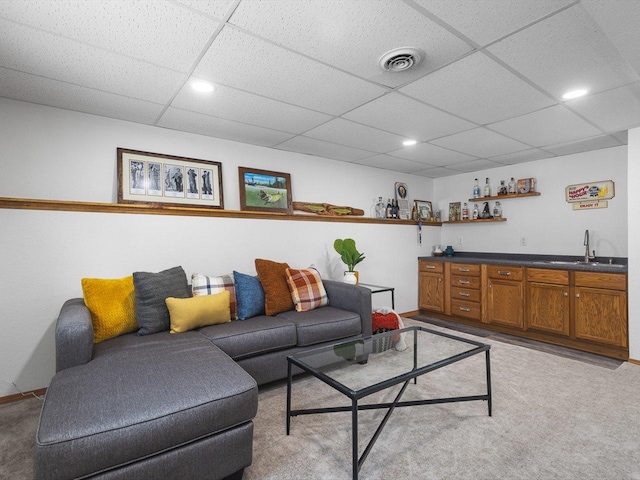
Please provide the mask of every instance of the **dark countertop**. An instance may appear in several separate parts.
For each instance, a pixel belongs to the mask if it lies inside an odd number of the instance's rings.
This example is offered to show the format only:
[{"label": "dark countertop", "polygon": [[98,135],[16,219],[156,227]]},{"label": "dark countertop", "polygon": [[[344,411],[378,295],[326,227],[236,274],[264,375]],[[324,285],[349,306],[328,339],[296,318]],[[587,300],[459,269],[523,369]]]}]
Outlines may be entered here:
[{"label": "dark countertop", "polygon": [[[548,255],[516,254],[487,253],[475,252],[455,252],[454,256],[426,256],[418,257],[419,260],[425,260],[442,262],[484,264],[507,265],[565,270],[575,270],[614,273],[628,273],[628,259],[624,257],[598,257],[588,264],[575,262],[584,262],[584,257],[578,256]],[[563,262],[561,263],[549,263],[551,262]]]}]

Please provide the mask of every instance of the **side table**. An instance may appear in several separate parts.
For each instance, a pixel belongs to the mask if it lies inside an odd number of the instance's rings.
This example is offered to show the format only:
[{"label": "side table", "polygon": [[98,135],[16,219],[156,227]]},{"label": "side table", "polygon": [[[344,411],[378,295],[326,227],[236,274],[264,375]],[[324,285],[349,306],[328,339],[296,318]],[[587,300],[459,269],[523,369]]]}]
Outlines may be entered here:
[{"label": "side table", "polygon": [[372,294],[380,293],[385,292],[391,292],[392,309],[395,310],[395,306],[394,293],[395,287],[390,287],[374,285],[368,284],[360,283],[357,285],[370,289]]}]

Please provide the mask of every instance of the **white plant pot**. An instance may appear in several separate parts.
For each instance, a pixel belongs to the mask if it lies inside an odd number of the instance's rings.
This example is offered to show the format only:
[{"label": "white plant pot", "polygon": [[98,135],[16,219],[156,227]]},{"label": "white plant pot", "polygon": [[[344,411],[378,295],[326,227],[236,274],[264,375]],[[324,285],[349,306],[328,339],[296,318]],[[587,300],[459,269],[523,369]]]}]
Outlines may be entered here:
[{"label": "white plant pot", "polygon": [[349,284],[356,285],[358,281],[357,277],[355,272],[345,271],[344,273],[343,282]]}]

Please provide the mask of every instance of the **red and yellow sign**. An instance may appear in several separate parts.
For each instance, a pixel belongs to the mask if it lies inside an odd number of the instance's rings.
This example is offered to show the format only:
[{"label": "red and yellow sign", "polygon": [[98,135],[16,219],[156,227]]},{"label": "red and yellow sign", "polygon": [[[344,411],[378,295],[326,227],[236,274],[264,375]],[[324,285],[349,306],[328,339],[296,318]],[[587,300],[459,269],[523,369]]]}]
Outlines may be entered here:
[{"label": "red and yellow sign", "polygon": [[580,184],[570,185],[566,187],[565,191],[566,197],[566,201],[570,203],[577,202],[596,202],[613,198],[615,195],[615,189],[614,182],[610,180],[600,181]]}]

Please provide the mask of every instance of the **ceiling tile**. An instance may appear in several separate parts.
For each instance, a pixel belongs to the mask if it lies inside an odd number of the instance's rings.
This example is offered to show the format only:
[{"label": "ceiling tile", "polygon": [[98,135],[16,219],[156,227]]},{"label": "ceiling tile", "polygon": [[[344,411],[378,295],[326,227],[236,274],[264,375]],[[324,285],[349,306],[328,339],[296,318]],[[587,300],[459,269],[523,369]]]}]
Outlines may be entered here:
[{"label": "ceiling tile", "polygon": [[538,149],[525,150],[525,151],[518,152],[492,157],[491,156],[490,160],[501,164],[510,165],[543,159],[553,157],[554,154]]},{"label": "ceiling tile", "polygon": [[90,46],[0,19],[0,66],[95,89],[127,96],[157,103],[166,103],[184,80],[184,76],[174,71],[154,66],[142,61],[109,52]]},{"label": "ceiling tile", "polygon": [[208,79],[218,83],[326,113],[339,115],[379,96],[387,92],[383,88],[316,62],[297,54],[245,34],[227,26],[216,39],[194,72],[195,76]]},{"label": "ceiling tile", "polygon": [[566,155],[578,153],[623,145],[622,141],[611,135],[604,135],[595,138],[546,147],[545,148],[557,155]]},{"label": "ceiling tile", "polygon": [[358,164],[373,167],[389,170],[397,172],[408,173],[410,174],[423,169],[426,165],[386,155],[378,155],[354,162]]},{"label": "ceiling tile", "polygon": [[640,25],[640,3],[636,1],[617,0],[613,6],[611,0],[582,0],[581,3],[587,10],[618,50],[625,58],[636,72],[640,72],[640,50],[637,46],[640,45],[640,30],[637,25]]},{"label": "ceiling tile", "polygon": [[395,151],[389,152],[390,155],[434,166],[444,166],[472,160],[476,158],[472,156],[427,143],[422,143],[410,147],[406,147]]},{"label": "ceiling tile", "polygon": [[581,98],[566,102],[567,105],[603,129],[608,132],[613,132],[618,130],[632,128],[640,126],[640,83],[636,83],[631,85],[615,89],[595,95],[589,95]]},{"label": "ceiling tile", "polygon": [[171,106],[226,119],[291,133],[301,133],[334,118],[328,115],[288,104],[246,92],[223,86],[217,86],[215,92],[208,94],[197,93],[187,82]]},{"label": "ceiling tile", "polygon": [[603,133],[561,105],[557,105],[539,111],[493,124],[488,127],[510,137],[532,145],[541,146],[550,145],[598,135]]},{"label": "ceiling tile", "polygon": [[0,16],[70,39],[178,71],[187,72],[198,58],[219,22],[169,2],[130,0],[104,1],[100,2],[76,0],[67,1],[33,0],[10,0],[0,2]]},{"label": "ceiling tile", "polygon": [[526,0],[445,0],[414,0],[420,5],[478,44],[485,45],[504,36],[516,31],[541,18],[572,3],[575,0],[538,0],[534,1]]},{"label": "ceiling tile", "polygon": [[0,97],[4,97],[66,109],[146,124],[153,124],[162,111],[164,106],[100,91],[24,73],[6,69],[0,67]]},{"label": "ceiling tile", "polygon": [[448,176],[459,175],[461,174],[461,172],[447,168],[443,167],[435,167],[435,168],[413,172],[412,174],[428,178],[440,178]]},{"label": "ceiling tile", "polygon": [[491,157],[503,154],[529,149],[530,146],[483,128],[476,129],[467,131],[438,139],[431,142],[443,147],[478,157]]},{"label": "ceiling tile", "polygon": [[205,14],[221,20],[224,17],[235,2],[235,0],[175,0],[178,2]]},{"label": "ceiling tile", "polygon": [[[472,48],[461,40],[405,3],[384,1],[372,2],[333,0],[298,0],[294,2],[283,0],[273,0],[266,2],[242,2],[231,18],[232,23],[260,36],[321,61],[364,78],[389,86],[397,86],[413,80],[469,52]],[[383,72],[378,65],[379,58],[390,49],[411,46],[424,50],[425,56],[424,61],[412,70],[400,73]]]},{"label": "ceiling tile", "polygon": [[488,48],[490,52],[558,99],[567,91],[581,87],[587,88],[596,93],[636,81],[638,77],[605,36],[582,6],[578,4],[567,9],[544,21],[523,30],[503,40]]},{"label": "ceiling tile", "polygon": [[400,89],[401,92],[479,124],[487,124],[540,109],[556,103],[482,53],[475,53]]},{"label": "ceiling tile", "polygon": [[493,161],[485,159],[478,159],[470,162],[466,162],[453,165],[448,168],[461,172],[469,173],[473,172],[480,171],[503,166],[503,165]]},{"label": "ceiling tile", "polygon": [[306,136],[330,142],[379,153],[385,153],[393,150],[397,150],[402,144],[404,137],[392,134],[373,128],[339,118],[337,118],[305,133]]},{"label": "ceiling tile", "polygon": [[169,108],[156,125],[162,127],[225,139],[257,145],[271,147],[291,138],[292,135],[272,130],[240,123],[174,108]]},{"label": "ceiling tile", "polygon": [[332,159],[351,162],[373,156],[372,152],[335,144],[312,138],[301,136],[296,136],[277,145],[275,148],[283,150],[319,156]]},{"label": "ceiling tile", "polygon": [[397,93],[391,93],[374,100],[343,115],[344,118],[375,127],[415,140],[424,141],[470,129],[476,126],[472,123],[468,122]]}]

